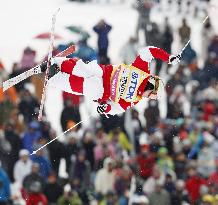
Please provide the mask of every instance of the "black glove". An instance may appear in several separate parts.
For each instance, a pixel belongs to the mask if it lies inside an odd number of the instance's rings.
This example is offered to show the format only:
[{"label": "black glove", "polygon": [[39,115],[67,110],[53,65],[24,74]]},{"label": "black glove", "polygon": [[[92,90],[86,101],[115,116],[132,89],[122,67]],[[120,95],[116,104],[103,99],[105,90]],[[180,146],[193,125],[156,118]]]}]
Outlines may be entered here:
[{"label": "black glove", "polygon": [[46,72],[47,66],[47,62],[43,62],[42,64],[41,62],[40,69],[41,67],[41,72]]},{"label": "black glove", "polygon": [[181,56],[180,54],[176,56],[172,55],[170,56],[169,63],[173,65],[175,65],[180,62]]},{"label": "black glove", "polygon": [[49,73],[49,79],[59,72],[60,71],[59,66],[55,63],[54,63],[50,66]]},{"label": "black glove", "polygon": [[108,105],[104,103],[100,104],[99,104],[97,108],[97,112],[100,114],[105,114],[105,112],[107,109]]}]

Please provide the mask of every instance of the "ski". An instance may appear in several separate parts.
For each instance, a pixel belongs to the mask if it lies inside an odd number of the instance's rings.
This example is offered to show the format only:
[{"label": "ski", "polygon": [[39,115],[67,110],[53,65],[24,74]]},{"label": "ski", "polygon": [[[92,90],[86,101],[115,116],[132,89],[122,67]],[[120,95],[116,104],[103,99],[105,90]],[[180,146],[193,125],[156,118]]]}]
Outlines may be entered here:
[{"label": "ski", "polygon": [[50,43],[48,57],[47,66],[44,82],[43,92],[42,94],[40,106],[39,110],[38,121],[41,121],[42,120],[44,104],[45,104],[46,92],[46,90],[48,82],[49,69],[51,64],[52,54],[54,46],[54,34],[56,21],[56,17],[58,13],[60,10],[60,8],[53,14],[52,19],[52,23],[50,35]]},{"label": "ski", "polygon": [[[24,80],[27,79],[27,78],[32,76],[32,75],[41,73],[40,65],[42,64],[40,64],[24,72],[19,75],[7,80],[8,81],[3,82],[3,92],[15,85]],[[61,52],[56,55],[56,57],[65,57],[71,54],[75,51],[75,45],[72,45],[68,47],[68,48]],[[46,62],[45,60],[43,63]]]}]

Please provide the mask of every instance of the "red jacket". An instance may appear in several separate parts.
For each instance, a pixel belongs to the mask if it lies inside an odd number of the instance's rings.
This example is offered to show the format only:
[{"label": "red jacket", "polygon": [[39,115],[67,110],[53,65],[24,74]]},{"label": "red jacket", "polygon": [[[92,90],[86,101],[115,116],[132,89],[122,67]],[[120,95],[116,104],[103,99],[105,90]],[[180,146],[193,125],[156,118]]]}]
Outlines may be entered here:
[{"label": "red jacket", "polygon": [[188,192],[190,198],[193,203],[197,201],[199,199],[200,195],[200,193],[199,193],[201,185],[206,185],[207,183],[207,181],[202,178],[201,178],[198,176],[194,176],[190,178],[186,181],[186,188]]},{"label": "red jacket", "polygon": [[46,196],[44,194],[40,193],[38,194],[33,193],[29,194],[26,201],[26,205],[47,205],[48,203]]}]

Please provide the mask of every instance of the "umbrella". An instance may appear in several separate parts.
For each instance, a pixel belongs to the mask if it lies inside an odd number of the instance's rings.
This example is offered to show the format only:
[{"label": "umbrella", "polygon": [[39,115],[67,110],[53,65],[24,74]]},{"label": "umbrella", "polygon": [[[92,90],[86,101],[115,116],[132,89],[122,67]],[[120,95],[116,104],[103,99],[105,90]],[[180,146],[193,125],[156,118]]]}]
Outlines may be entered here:
[{"label": "umbrella", "polygon": [[[41,33],[34,37],[34,38],[39,39],[50,39],[50,32],[43,32],[45,33]],[[56,34],[54,34],[54,39],[62,39],[62,37],[60,35]]]},{"label": "umbrella", "polygon": [[70,31],[77,34],[81,35],[82,39],[88,39],[90,37],[89,33],[82,28],[83,27],[77,26],[67,26],[66,28]]}]

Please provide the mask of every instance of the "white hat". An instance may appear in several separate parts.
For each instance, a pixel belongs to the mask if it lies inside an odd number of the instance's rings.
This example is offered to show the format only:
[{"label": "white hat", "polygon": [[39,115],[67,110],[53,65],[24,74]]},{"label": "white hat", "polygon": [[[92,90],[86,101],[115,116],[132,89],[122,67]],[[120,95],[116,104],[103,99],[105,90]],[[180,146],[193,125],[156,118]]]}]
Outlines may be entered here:
[{"label": "white hat", "polygon": [[21,149],[23,150],[20,150],[19,155],[19,157],[23,156],[27,155],[25,156],[29,156],[29,151],[25,149]]}]

